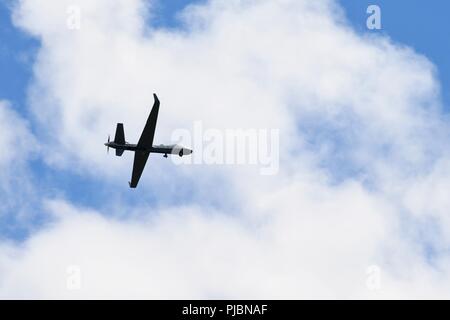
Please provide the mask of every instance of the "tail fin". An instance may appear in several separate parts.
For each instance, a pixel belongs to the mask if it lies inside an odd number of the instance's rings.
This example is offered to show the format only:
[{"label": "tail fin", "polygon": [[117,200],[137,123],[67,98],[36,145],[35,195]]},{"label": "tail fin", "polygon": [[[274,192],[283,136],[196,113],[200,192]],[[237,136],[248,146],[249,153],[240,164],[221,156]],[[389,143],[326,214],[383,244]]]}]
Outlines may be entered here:
[{"label": "tail fin", "polygon": [[114,142],[118,144],[125,144],[125,139],[124,128],[122,123],[118,123],[116,129],[115,137]]}]

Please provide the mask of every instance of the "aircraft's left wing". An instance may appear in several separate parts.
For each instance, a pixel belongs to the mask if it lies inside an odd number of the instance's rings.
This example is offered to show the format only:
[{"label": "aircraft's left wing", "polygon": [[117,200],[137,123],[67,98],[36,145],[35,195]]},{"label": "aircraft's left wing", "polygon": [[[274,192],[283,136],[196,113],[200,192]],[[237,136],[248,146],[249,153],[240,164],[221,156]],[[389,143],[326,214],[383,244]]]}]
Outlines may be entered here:
[{"label": "aircraft's left wing", "polygon": [[150,153],[151,152],[139,151],[135,151],[133,169],[131,182],[129,182],[130,187],[132,188],[136,188],[143,171]]}]

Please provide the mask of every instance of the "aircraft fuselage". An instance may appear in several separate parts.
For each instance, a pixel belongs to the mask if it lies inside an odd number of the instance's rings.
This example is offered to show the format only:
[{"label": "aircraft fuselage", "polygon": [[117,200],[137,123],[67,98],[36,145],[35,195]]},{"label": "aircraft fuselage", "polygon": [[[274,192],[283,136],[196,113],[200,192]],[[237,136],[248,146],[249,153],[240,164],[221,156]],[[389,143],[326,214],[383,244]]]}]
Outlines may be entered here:
[{"label": "aircraft fuselage", "polygon": [[180,156],[192,154],[192,150],[178,145],[154,145],[150,148],[141,148],[136,144],[124,143],[126,144],[119,144],[113,141],[104,144],[106,146],[115,149],[119,150],[132,151],[138,151],[154,153],[158,153],[166,155],[169,154],[177,154]]}]

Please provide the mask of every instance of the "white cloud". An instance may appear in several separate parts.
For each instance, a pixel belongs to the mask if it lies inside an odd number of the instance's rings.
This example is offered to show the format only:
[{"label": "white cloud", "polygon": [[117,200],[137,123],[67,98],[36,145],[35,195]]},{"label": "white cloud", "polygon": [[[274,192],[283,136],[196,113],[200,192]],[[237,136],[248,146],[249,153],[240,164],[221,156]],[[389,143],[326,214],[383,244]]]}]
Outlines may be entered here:
[{"label": "white cloud", "polygon": [[[449,282],[447,233],[450,227],[445,217],[449,204],[443,195],[449,182],[445,169],[448,157],[447,132],[441,120],[439,89],[433,65],[424,57],[385,38],[358,35],[348,27],[338,6],[332,1],[212,1],[205,5],[189,7],[183,14],[186,30],[156,30],[145,26],[146,8],[141,0],[77,1],[82,13],[80,31],[66,28],[67,8],[74,1],[20,1],[15,11],[15,23],[42,39],[30,101],[41,134],[47,162],[108,179],[122,179],[130,171],[130,161],[114,161],[106,158],[101,144],[116,122],[123,121],[129,141],[137,140],[155,90],[163,101],[156,140],[169,139],[171,130],[202,120],[207,128],[281,128],[281,166],[279,175],[266,178],[247,168],[172,166],[154,161],[150,186],[157,187],[159,196],[169,199],[189,187],[199,196],[220,199],[217,210],[203,203],[150,209],[121,204],[123,215],[133,211],[132,219],[107,219],[108,212],[88,212],[61,202],[50,202],[49,210],[59,216],[55,223],[19,247],[7,245],[0,250],[0,294],[7,297],[44,297],[253,298],[442,297]],[[83,274],[83,290],[66,290],[66,267],[79,264]],[[382,268],[381,290],[368,291],[366,269],[374,263]],[[446,221],[436,229],[434,221]]]},{"label": "white cloud", "polygon": [[[423,161],[422,150],[430,139],[426,136],[428,127],[436,121],[432,111],[436,108],[436,84],[431,63],[407,49],[393,45],[384,39],[366,39],[356,35],[341,23],[340,11],[327,0],[313,4],[303,1],[260,2],[242,1],[214,1],[208,6],[193,7],[184,14],[190,30],[182,33],[155,29],[144,33],[142,1],[126,2],[80,1],[82,28],[78,32],[66,28],[66,8],[73,4],[69,1],[48,2],[44,5],[35,1],[22,1],[16,16],[17,23],[42,38],[43,44],[37,65],[32,105],[47,133],[47,139],[51,144],[47,151],[49,161],[61,164],[74,163],[96,174],[105,170],[104,150],[100,147],[108,132],[113,133],[115,122],[124,121],[127,138],[137,140],[154,93],[159,92],[163,104],[156,139],[163,142],[169,139],[171,130],[181,127],[189,127],[196,120],[202,120],[207,127],[222,128],[282,128],[282,140],[289,141],[299,125],[337,131],[351,146],[351,155],[345,154],[346,161],[350,160],[358,167],[372,166],[371,159],[385,149],[398,160]],[[129,162],[110,161],[110,165],[129,169]],[[116,172],[123,176],[124,170],[108,170],[107,175]],[[284,142],[285,154],[292,147]],[[312,137],[319,134],[313,130]]]},{"label": "white cloud", "polygon": [[[61,201],[48,202],[49,210],[55,214],[56,221],[19,247],[7,246],[0,250],[1,281],[0,296],[19,298],[295,298],[355,298],[420,297],[443,296],[446,283],[441,282],[442,276],[420,261],[420,256],[412,252],[408,244],[392,235],[393,229],[389,224],[393,213],[388,205],[382,203],[355,184],[343,186],[338,189],[330,189],[311,183],[293,186],[275,196],[276,215],[272,215],[265,221],[235,217],[226,212],[205,212],[203,208],[193,206],[181,208],[167,209],[146,211],[146,217],[123,221],[102,216],[93,211],[73,207]],[[370,291],[367,285],[367,268],[377,262],[381,269],[381,291]],[[70,290],[67,284],[72,275],[69,266],[80,269],[79,289]],[[292,205],[279,205],[283,200],[291,201],[290,191],[298,198],[298,191],[304,191],[304,196],[299,199],[302,207],[296,210]],[[390,260],[384,249],[396,258]]]}]

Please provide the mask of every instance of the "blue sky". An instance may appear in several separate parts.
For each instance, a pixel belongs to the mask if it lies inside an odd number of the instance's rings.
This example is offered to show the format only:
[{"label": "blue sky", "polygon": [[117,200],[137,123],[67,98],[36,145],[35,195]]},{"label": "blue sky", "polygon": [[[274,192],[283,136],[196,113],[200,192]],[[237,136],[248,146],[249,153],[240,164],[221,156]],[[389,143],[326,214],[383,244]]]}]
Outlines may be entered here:
[{"label": "blue sky", "polygon": [[[448,89],[450,85],[450,42],[446,37],[450,28],[450,20],[446,16],[450,9],[450,3],[439,0],[426,1],[414,0],[393,1],[385,0],[374,1],[360,0],[341,0],[347,16],[358,33],[380,32],[391,37],[395,41],[411,46],[418,52],[424,54],[437,66],[442,85],[442,89],[445,105],[450,105],[450,94]],[[27,88],[30,82],[32,74],[32,67],[36,52],[39,47],[39,42],[14,27],[11,22],[10,10],[4,2],[0,2],[0,98],[8,100],[12,103],[14,109],[29,120],[32,128],[34,123],[29,118],[27,110]],[[33,178],[46,195],[62,195],[69,200],[84,206],[91,206],[96,208],[108,206],[108,199],[111,195],[123,197],[129,201],[151,203],[156,200],[154,195],[147,194],[144,198],[139,190],[133,194],[125,195],[109,191],[103,183],[73,172],[54,170],[45,165],[40,159],[34,159],[31,164]],[[180,27],[177,18],[177,13],[188,4],[193,2],[184,0],[160,1],[157,6],[159,14],[152,24],[158,27],[175,28]],[[374,3],[378,4],[382,11],[382,31],[367,31],[366,26],[367,17],[366,10],[367,6]],[[17,230],[10,225],[15,225],[13,215],[8,215],[7,221],[1,221],[0,231],[5,237],[20,238],[24,235],[24,231],[18,226]]]}]

